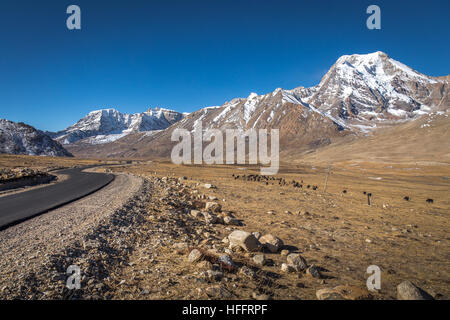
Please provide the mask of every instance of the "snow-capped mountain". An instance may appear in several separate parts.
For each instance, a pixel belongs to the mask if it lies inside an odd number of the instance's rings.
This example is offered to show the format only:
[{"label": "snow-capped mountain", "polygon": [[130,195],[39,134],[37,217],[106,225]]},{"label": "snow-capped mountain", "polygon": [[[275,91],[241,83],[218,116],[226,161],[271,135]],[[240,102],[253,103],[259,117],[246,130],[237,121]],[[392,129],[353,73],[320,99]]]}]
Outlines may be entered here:
[{"label": "snow-capped mountain", "polygon": [[23,123],[17,123],[4,119],[0,119],[0,153],[31,155],[40,155],[52,156],[71,157],[72,155],[59,144],[43,132]]},{"label": "snow-capped mountain", "polygon": [[226,103],[220,107],[208,107],[190,115],[180,122],[177,126],[189,127],[200,121],[204,122],[203,126],[220,128],[235,127],[244,129],[269,127],[282,129],[286,124],[296,120],[302,125],[308,122],[314,115],[326,122],[331,122],[340,130],[348,130],[354,132],[363,132],[384,125],[413,119],[448,105],[448,79],[434,78],[422,74],[389,57],[384,52],[376,52],[371,54],[344,56],[338,59],[317,86],[309,88],[300,87],[292,90],[277,89],[273,92],[264,95],[250,94],[247,99],[238,98]]},{"label": "snow-capped mountain", "polygon": [[85,140],[82,142],[93,144],[101,144],[114,141],[134,132],[144,132],[164,129],[183,118],[183,114],[172,110],[158,108],[154,108],[142,113],[132,114],[127,114],[121,113],[115,109],[106,109],[93,111],[73,125],[62,131],[51,134],[55,139],[65,145],[74,143],[80,140]]},{"label": "snow-capped mountain", "polygon": [[[291,90],[277,89],[271,93],[260,95],[253,93],[246,98],[236,98],[218,107],[209,107],[201,109],[188,115],[168,129],[146,136],[138,135],[124,138],[120,144],[105,145],[103,150],[95,150],[97,154],[102,153],[108,155],[113,152],[115,156],[139,156],[144,157],[149,155],[168,156],[173,145],[170,140],[172,131],[178,128],[193,130],[196,124],[202,123],[203,128],[240,128],[244,130],[251,128],[280,129],[281,152],[305,151],[329,144],[347,135],[364,135],[379,128],[398,124],[413,120],[437,110],[446,110],[450,107],[448,77],[431,77],[422,74],[391,58],[382,51],[363,55],[349,55],[340,57],[325,75],[319,84],[309,88],[299,87]],[[89,156],[89,149],[74,149],[73,152],[80,152],[85,156]]]},{"label": "snow-capped mountain", "polygon": [[291,91],[303,104],[316,108],[331,117],[338,119],[349,128],[363,131],[373,129],[378,125],[401,122],[426,114],[443,105],[448,89],[448,80],[435,78],[424,75],[391,58],[383,52],[376,52],[371,54],[342,56],[330,69],[319,84],[312,88],[298,88]]}]

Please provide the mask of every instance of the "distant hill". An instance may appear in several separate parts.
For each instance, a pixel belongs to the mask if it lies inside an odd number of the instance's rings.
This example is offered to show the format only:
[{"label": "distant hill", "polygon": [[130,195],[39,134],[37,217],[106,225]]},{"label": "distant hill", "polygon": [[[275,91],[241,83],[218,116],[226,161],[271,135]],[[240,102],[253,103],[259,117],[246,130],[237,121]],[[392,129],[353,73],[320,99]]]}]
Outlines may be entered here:
[{"label": "distant hill", "polygon": [[114,109],[105,109],[93,111],[73,125],[62,131],[54,133],[49,133],[54,139],[65,145],[82,141],[87,144],[96,145],[108,143],[115,141],[129,134],[139,132],[148,132],[165,129],[183,118],[183,114],[175,111],[161,108],[153,108],[141,113],[133,114],[128,114],[122,113]]},{"label": "distant hill", "polygon": [[43,132],[29,125],[22,123],[17,123],[4,119],[0,119],[0,153],[23,155],[53,156],[66,157],[72,157],[73,155],[69,152],[59,143]]}]

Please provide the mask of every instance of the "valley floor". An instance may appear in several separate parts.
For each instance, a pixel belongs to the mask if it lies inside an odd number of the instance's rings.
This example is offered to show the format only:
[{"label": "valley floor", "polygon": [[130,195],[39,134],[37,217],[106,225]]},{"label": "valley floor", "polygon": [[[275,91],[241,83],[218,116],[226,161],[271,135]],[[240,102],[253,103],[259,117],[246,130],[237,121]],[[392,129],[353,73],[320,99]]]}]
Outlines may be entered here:
[{"label": "valley floor", "polygon": [[[259,168],[231,166],[176,166],[167,162],[144,162],[137,164],[96,169],[141,176],[146,179],[139,197],[103,219],[97,227],[84,234],[82,244],[72,244],[53,257],[53,264],[43,266],[47,273],[56,277],[60,273],[58,282],[50,286],[47,279],[39,288],[34,280],[33,298],[178,299],[317,299],[316,290],[344,285],[348,288],[347,297],[351,299],[369,298],[366,288],[367,266],[376,265],[381,268],[381,291],[369,294],[374,299],[397,299],[397,285],[408,279],[437,299],[450,299],[450,239],[448,235],[450,199],[450,165],[393,164],[360,162],[344,162],[331,167],[326,192],[323,188],[328,167],[303,164],[283,165],[275,178],[283,180],[258,181]],[[285,254],[264,252],[268,265],[260,266],[253,261],[253,257],[262,253],[249,253],[237,250],[230,251],[224,240],[234,229],[273,235],[285,242],[282,249],[300,253],[310,265],[316,265],[321,274],[318,278],[304,272],[282,272],[281,265],[287,261]],[[242,225],[215,223],[208,224],[203,217],[194,217],[190,210],[203,208],[206,202],[217,202],[222,208],[219,217],[233,217],[241,221]],[[69,264],[81,264],[83,277],[81,290],[69,291],[64,287],[65,270],[62,266]],[[28,284],[23,282],[20,293],[9,287],[0,288],[4,298],[30,298],[21,294]],[[226,251],[238,267],[226,268],[216,259]],[[202,253],[202,261],[190,262],[187,257],[195,247]],[[29,279],[30,275],[19,274],[14,275],[19,279]],[[205,188],[205,184],[213,184],[218,188]],[[302,184],[302,188],[294,187],[293,181]]]},{"label": "valley floor", "polygon": [[[282,239],[286,247],[292,251],[301,253],[308,263],[323,268],[322,279],[317,279],[302,273],[282,273],[280,267],[287,259],[279,254],[265,253],[266,257],[273,260],[273,266],[256,267],[259,279],[244,281],[239,273],[226,275],[221,284],[236,298],[251,298],[256,294],[266,294],[275,299],[316,299],[316,290],[343,285],[366,288],[367,266],[376,265],[381,269],[381,292],[371,295],[377,299],[393,299],[397,297],[396,286],[404,280],[411,281],[437,298],[450,299],[450,259],[449,216],[450,166],[391,165],[364,163],[345,163],[331,168],[326,193],[324,187],[327,168],[303,165],[282,167],[277,178],[284,178],[288,185],[279,185],[278,181],[269,182],[247,181],[242,175],[260,174],[257,168],[190,166],[177,166],[167,163],[154,164],[113,169],[146,176],[151,179],[169,177],[181,182],[183,186],[167,183],[160,186],[161,197],[167,202],[168,194],[178,192],[200,198],[217,198],[224,211],[229,211],[244,224],[233,227],[217,224],[206,227],[203,222],[191,231],[196,231],[195,236],[185,231],[174,237],[160,236],[161,241],[169,241],[159,250],[150,250],[153,239],[142,246],[130,257],[131,265],[124,269],[123,275],[137,275],[133,281],[119,288],[115,296],[119,298],[216,298],[208,294],[209,283],[201,285],[201,268],[186,262],[187,253],[180,254],[176,248],[186,241],[190,247],[200,246],[203,250],[211,250],[218,255],[228,246],[221,241],[235,229],[274,235]],[[153,202],[149,209],[157,221],[166,221],[166,210],[179,211],[180,207]],[[251,266],[253,253],[236,253],[233,258]],[[303,188],[295,188],[289,183],[293,180],[303,182]],[[205,182],[216,185],[218,189],[204,189]],[[372,194],[368,205],[367,192]],[[183,176],[188,180],[177,180]]]}]

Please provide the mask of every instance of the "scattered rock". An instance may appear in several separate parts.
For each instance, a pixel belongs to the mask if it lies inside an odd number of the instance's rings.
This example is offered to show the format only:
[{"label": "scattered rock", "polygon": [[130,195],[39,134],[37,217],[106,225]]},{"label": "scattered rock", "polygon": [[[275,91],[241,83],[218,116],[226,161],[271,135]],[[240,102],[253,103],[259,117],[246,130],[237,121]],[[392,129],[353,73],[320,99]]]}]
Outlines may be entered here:
[{"label": "scattered rock", "polygon": [[287,255],[287,260],[288,264],[295,266],[298,271],[302,271],[307,269],[308,268],[306,260],[299,254],[294,253]]},{"label": "scattered rock", "polygon": [[188,248],[188,243],[184,242],[180,242],[182,243],[178,243],[174,244],[174,247],[177,252],[182,253],[180,252],[185,252]]},{"label": "scattered rock", "polygon": [[204,215],[198,210],[191,210],[190,212],[191,216],[193,216],[195,218],[200,218]]},{"label": "scattered rock", "polygon": [[244,265],[239,270],[239,274],[247,278],[252,279],[256,277],[256,273],[251,269],[248,267]]},{"label": "scattered rock", "polygon": [[261,301],[265,300],[269,300],[270,298],[271,297],[265,294],[258,294],[257,292],[253,292],[252,295],[253,299],[257,300],[261,300]]},{"label": "scattered rock", "polygon": [[234,269],[236,267],[232,259],[229,255],[225,254],[224,254],[219,257],[218,262],[224,265],[230,269]]},{"label": "scattered rock", "polygon": [[283,256],[285,256],[289,255],[290,251],[288,250],[283,250],[279,253]]},{"label": "scattered rock", "polygon": [[398,300],[434,300],[433,297],[426,292],[409,281],[405,281],[403,282],[397,286],[397,296]]},{"label": "scattered rock", "polygon": [[240,225],[240,221],[237,219],[233,218],[229,216],[226,216],[222,219],[224,220],[224,224],[229,225],[233,225],[238,226]]},{"label": "scattered rock", "polygon": [[292,265],[288,265],[290,264],[283,263],[281,266],[281,271],[284,272],[288,272],[286,273],[293,272],[295,271],[295,267]]},{"label": "scattered rock", "polygon": [[255,238],[259,240],[261,238],[262,234],[259,232],[254,232],[252,233],[255,237]]},{"label": "scattered rock", "polygon": [[217,187],[215,185],[211,184],[204,184],[204,187],[207,189],[217,189]]},{"label": "scattered rock", "polygon": [[205,273],[205,276],[207,280],[212,282],[213,281],[221,281],[223,277],[223,273],[220,271],[211,270],[207,270]]},{"label": "scattered rock", "polygon": [[266,248],[272,253],[277,253],[283,246],[283,241],[280,239],[270,234],[268,234],[263,236],[258,240],[264,245],[265,249]]},{"label": "scattered rock", "polygon": [[213,214],[208,212],[204,212],[203,215],[205,219],[206,224],[214,224],[218,222],[218,218],[217,216]]},{"label": "scattered rock", "polygon": [[338,286],[334,288],[327,288],[316,291],[316,297],[320,300],[369,300],[373,299],[373,297],[368,290],[359,287],[353,286],[341,285],[343,286]]},{"label": "scattered rock", "polygon": [[227,299],[232,298],[232,294],[226,289],[222,286],[220,285],[215,286],[209,287],[205,289],[205,293],[211,298],[223,299]]},{"label": "scattered rock", "polygon": [[223,207],[219,204],[215,202],[207,202],[205,208],[206,211],[217,212],[215,213],[221,212],[222,208]]},{"label": "scattered rock", "polygon": [[264,266],[267,262],[266,258],[264,254],[257,254],[259,255],[255,255],[252,260],[253,260],[254,263],[260,266]]},{"label": "scattered rock", "polygon": [[254,252],[259,250],[261,246],[260,242],[256,239],[254,235],[244,231],[238,230],[234,230],[228,237],[230,244],[231,247],[240,247],[246,251],[249,252]]},{"label": "scattered rock", "polygon": [[306,271],[306,273],[315,278],[320,279],[322,278],[322,276],[319,270],[315,265],[311,265]]},{"label": "scattered rock", "polygon": [[193,249],[190,253],[188,257],[188,262],[193,263],[200,261],[203,255],[202,254],[198,249]]},{"label": "scattered rock", "polygon": [[212,264],[208,261],[204,260],[205,261],[199,261],[201,262],[197,263],[197,268],[202,269],[210,270],[212,268]]}]

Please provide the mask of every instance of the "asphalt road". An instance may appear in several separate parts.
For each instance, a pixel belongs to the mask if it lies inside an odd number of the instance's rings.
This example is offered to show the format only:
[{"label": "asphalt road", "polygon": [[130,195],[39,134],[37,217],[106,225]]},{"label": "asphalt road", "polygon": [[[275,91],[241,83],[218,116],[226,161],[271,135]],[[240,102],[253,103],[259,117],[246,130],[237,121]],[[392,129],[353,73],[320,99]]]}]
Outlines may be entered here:
[{"label": "asphalt road", "polygon": [[0,230],[2,230],[36,216],[79,199],[96,191],[107,185],[114,180],[114,175],[101,173],[82,172],[85,168],[77,168],[73,169],[66,169],[57,171],[58,173],[65,174],[69,176],[66,180],[48,186],[14,194],[8,196],[0,197]]}]

